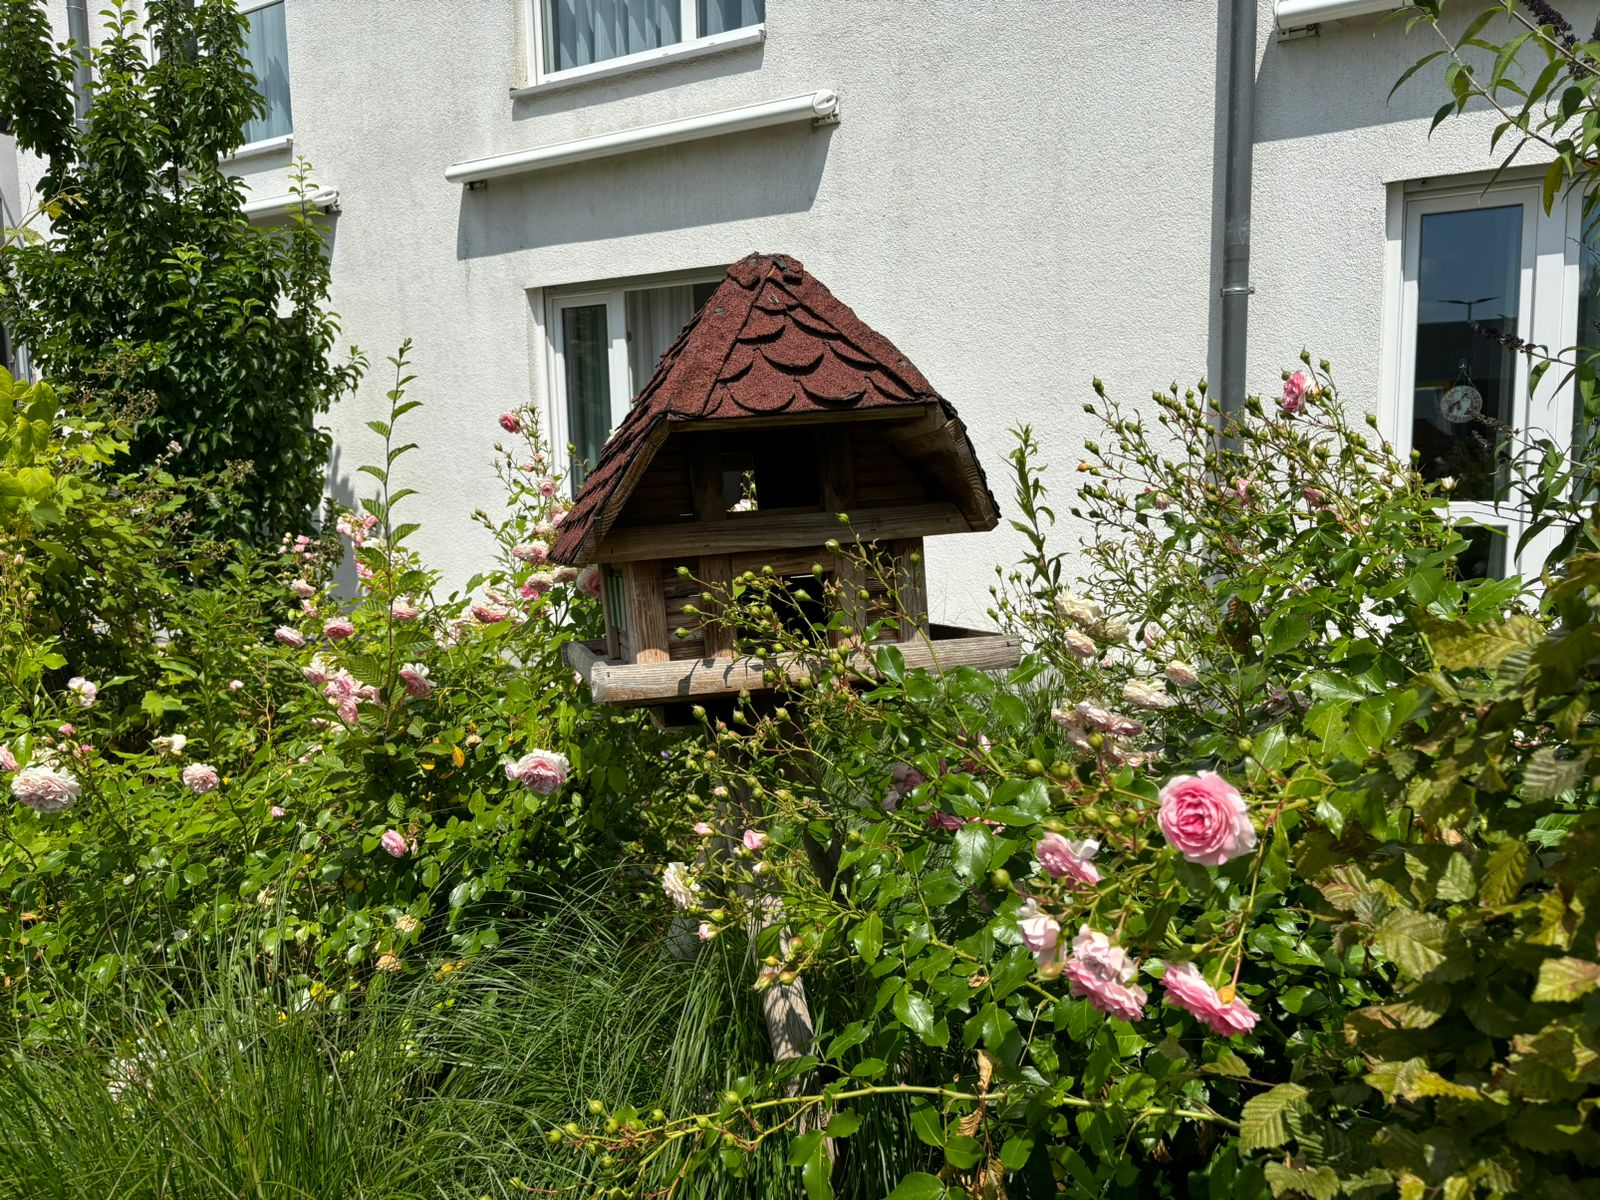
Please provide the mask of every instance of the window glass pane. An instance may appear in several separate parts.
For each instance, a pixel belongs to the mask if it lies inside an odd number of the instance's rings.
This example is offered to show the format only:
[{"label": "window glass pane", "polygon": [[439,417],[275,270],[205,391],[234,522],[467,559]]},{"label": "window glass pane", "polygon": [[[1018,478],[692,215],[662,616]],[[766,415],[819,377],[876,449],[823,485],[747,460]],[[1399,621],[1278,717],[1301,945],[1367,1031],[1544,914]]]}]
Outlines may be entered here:
[{"label": "window glass pane", "polygon": [[1457,526],[1456,533],[1468,540],[1470,546],[1457,557],[1457,572],[1462,579],[1482,578],[1502,579],[1506,577],[1507,534],[1504,528],[1462,523]]},{"label": "window glass pane", "polygon": [[714,288],[716,283],[708,283],[636,290],[624,293],[630,372],[630,396],[636,396],[650,378],[661,356],[676,340],[679,334]]},{"label": "window glass pane", "polygon": [[765,0],[698,0],[699,36],[706,36],[762,23],[765,19]]},{"label": "window glass pane", "polygon": [[605,304],[595,304],[562,308],[562,355],[565,378],[569,439],[575,448],[571,470],[573,487],[582,483],[590,466],[597,462],[602,448],[611,430],[611,394],[609,374],[609,339]]},{"label": "window glass pane", "polygon": [[255,10],[246,15],[245,56],[256,78],[258,89],[266,100],[266,115],[248,123],[244,129],[244,141],[248,143],[283,136],[292,132],[292,122],[284,5],[281,1]]},{"label": "window glass pane", "polygon": [[1517,363],[1514,353],[1471,326],[1471,322],[1491,332],[1519,333],[1522,208],[1516,205],[1422,216],[1418,280],[1418,316],[1411,444],[1419,454],[1419,469],[1429,481],[1451,476],[1458,481],[1452,496],[1459,500],[1493,500],[1513,409]]},{"label": "window glass pane", "polygon": [[542,0],[545,71],[566,70],[683,41],[680,0]]},{"label": "window glass pane", "polygon": [[1587,411],[1596,408],[1594,374],[1600,373],[1600,211],[1587,217],[1580,252],[1580,288],[1576,337],[1576,361],[1584,366],[1577,374],[1578,385],[1575,396],[1572,450],[1575,459],[1586,453],[1593,433],[1593,423],[1600,413]]}]

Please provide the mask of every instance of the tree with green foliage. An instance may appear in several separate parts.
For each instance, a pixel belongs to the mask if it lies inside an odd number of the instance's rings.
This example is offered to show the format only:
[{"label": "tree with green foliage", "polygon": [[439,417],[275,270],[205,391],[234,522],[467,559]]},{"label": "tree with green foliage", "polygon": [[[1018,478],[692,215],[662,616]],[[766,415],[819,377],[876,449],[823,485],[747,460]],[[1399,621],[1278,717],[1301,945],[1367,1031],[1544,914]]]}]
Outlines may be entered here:
[{"label": "tree with green foliage", "polygon": [[0,318],[31,351],[38,368],[87,416],[112,412],[128,424],[134,463],[151,463],[181,446],[176,462],[186,474],[241,474],[240,502],[204,506],[195,518],[209,532],[265,543],[305,528],[320,501],[331,438],[315,421],[359,379],[362,359],[334,360],[337,319],[326,307],[330,271],[324,234],[306,204],[310,170],[301,163],[295,183],[302,202],[279,226],[254,227],[242,213],[243,184],[225,174],[220,160],[244,141],[243,128],[264,105],[244,53],[244,22],[232,0],[151,0],[142,23],[122,0],[108,14],[105,38],[91,56],[96,85],[85,122],[73,121],[71,48],[53,44],[42,0],[0,0],[0,114],[21,147],[48,163],[40,187],[50,226],[48,237],[15,239],[0,252]]}]

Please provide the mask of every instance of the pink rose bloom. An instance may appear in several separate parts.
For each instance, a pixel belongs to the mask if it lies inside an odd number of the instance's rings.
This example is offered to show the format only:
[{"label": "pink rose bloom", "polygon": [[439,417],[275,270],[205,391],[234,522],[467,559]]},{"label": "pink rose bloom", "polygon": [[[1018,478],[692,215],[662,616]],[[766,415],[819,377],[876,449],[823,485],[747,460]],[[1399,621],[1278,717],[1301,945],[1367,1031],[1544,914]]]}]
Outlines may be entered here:
[{"label": "pink rose bloom", "polygon": [[548,554],[548,547],[545,542],[536,540],[528,543],[514,546],[510,554],[520,561],[533,565],[539,565],[546,561]]},{"label": "pink rose bloom", "polygon": [[1243,501],[1248,501],[1251,487],[1251,481],[1242,477],[1234,479],[1230,489],[1237,498]]},{"label": "pink rose bloom", "polygon": [[1176,776],[1161,789],[1158,823],[1169,844],[1191,862],[1214,867],[1253,849],[1257,842],[1244,800],[1235,788],[1215,772],[1201,771],[1195,775]]},{"label": "pink rose bloom", "polygon": [[547,520],[534,524],[533,531],[538,538],[546,542],[554,538],[556,531],[555,523]]},{"label": "pink rose bloom", "polygon": [[919,770],[902,762],[894,765],[891,771],[891,783],[885,794],[884,807],[887,811],[893,811],[904,798],[927,781]]},{"label": "pink rose bloom", "polygon": [[1162,979],[1166,994],[1166,1002],[1182,1009],[1203,1022],[1218,1036],[1232,1036],[1250,1031],[1259,1019],[1245,1001],[1234,996],[1232,987],[1225,988],[1228,1000],[1208,983],[1193,963],[1168,964]]},{"label": "pink rose bloom", "polygon": [[552,751],[534,750],[515,762],[505,762],[504,768],[507,779],[518,782],[541,795],[551,795],[565,785],[570,768],[569,760],[564,756]]},{"label": "pink rose bloom", "polygon": [[354,635],[355,631],[355,626],[349,618],[343,616],[331,618],[323,624],[323,633],[332,641],[337,642],[342,641]]},{"label": "pink rose bloom", "polygon": [[742,842],[744,848],[752,852],[759,851],[767,845],[769,838],[764,832],[750,829],[743,831]]},{"label": "pink rose bloom", "polygon": [[1090,636],[1075,628],[1070,628],[1063,629],[1062,636],[1067,649],[1079,658],[1085,660],[1093,658],[1098,654],[1098,647]]},{"label": "pink rose bloom", "polygon": [[553,511],[551,515],[551,522],[553,526],[560,526],[563,522],[567,514],[568,510],[563,507],[557,506]]},{"label": "pink rose bloom", "polygon": [[52,815],[68,810],[76,804],[81,794],[81,785],[70,773],[48,765],[26,767],[16,773],[11,784],[12,795],[18,800],[42,815]]},{"label": "pink rose bloom", "polygon": [[1089,839],[1074,843],[1057,833],[1048,831],[1035,847],[1039,865],[1054,878],[1070,878],[1080,883],[1092,886],[1100,882],[1101,876],[1090,860],[1100,849],[1098,841]]},{"label": "pink rose bloom", "polygon": [[355,573],[359,581],[370,582],[374,577],[374,573],[372,569],[363,562],[357,561],[355,565]]},{"label": "pink rose bloom", "polygon": [[230,692],[237,692],[243,689],[245,685],[242,680],[234,679],[229,682],[227,686]]},{"label": "pink rose bloom", "polygon": [[583,568],[577,576],[576,583],[578,590],[594,599],[600,599],[602,588],[602,579],[600,569],[597,565],[592,564]]},{"label": "pink rose bloom", "polygon": [[302,675],[309,683],[319,686],[327,682],[333,669],[325,657],[319,654],[315,656],[309,665],[301,668]]},{"label": "pink rose bloom", "polygon": [[509,610],[486,603],[479,603],[471,606],[470,612],[473,618],[481,624],[494,624],[503,621],[510,615]]},{"label": "pink rose bloom", "polygon": [[394,620],[403,623],[408,623],[417,619],[419,611],[409,597],[398,597],[391,603],[391,615]]},{"label": "pink rose bloom", "polygon": [[697,930],[697,937],[701,942],[712,940],[716,935],[716,931],[712,925],[707,922],[699,922]]},{"label": "pink rose bloom", "polygon": [[541,478],[538,482],[538,490],[541,495],[548,498],[554,496],[557,489],[557,485],[554,478],[546,476]]},{"label": "pink rose bloom", "polygon": [[269,814],[273,820],[284,818],[286,811],[283,807],[274,805],[269,810]]},{"label": "pink rose bloom", "polygon": [[74,677],[68,680],[68,690],[74,693],[76,703],[81,707],[91,707],[95,702],[97,696],[98,688],[96,684],[82,677]]},{"label": "pink rose bloom", "polygon": [[699,821],[693,827],[693,832],[697,835],[703,837],[712,836],[716,830],[708,823],[704,821]]},{"label": "pink rose bloom", "polygon": [[551,572],[537,571],[530,574],[528,578],[518,587],[519,594],[522,598],[531,600],[537,599],[550,590],[555,584],[555,577]]},{"label": "pink rose bloom", "polygon": [[290,583],[289,590],[297,597],[303,600],[308,599],[315,595],[315,588],[306,580],[298,578]]},{"label": "pink rose bloom", "polygon": [[500,415],[498,419],[500,425],[507,433],[516,434],[522,432],[522,427],[519,417],[513,412],[505,412]]},{"label": "pink rose bloom", "polygon": [[1139,965],[1103,934],[1082,925],[1073,943],[1073,952],[1062,972],[1068,978],[1070,994],[1088,999],[1094,1007],[1118,1019],[1134,1021],[1142,1018],[1147,996],[1145,990],[1131,983]]},{"label": "pink rose bloom", "polygon": [[1059,922],[1041,910],[1036,899],[1029,898],[1018,910],[1017,924],[1023,943],[1041,967],[1054,962],[1058,955],[1061,928]]},{"label": "pink rose bloom", "polygon": [[302,648],[307,643],[304,635],[294,628],[287,626],[281,626],[274,631],[274,636],[279,642],[292,648]]},{"label": "pink rose bloom", "polygon": [[558,566],[551,577],[556,584],[570,584],[576,581],[579,573],[577,569],[571,566]]},{"label": "pink rose bloom", "polygon": [[381,848],[392,857],[397,859],[405,857],[409,853],[411,848],[405,837],[396,830],[390,829],[385,832],[380,839]]},{"label": "pink rose bloom", "polygon": [[64,723],[58,727],[57,731],[60,736],[71,738],[75,733],[75,726],[69,723]]},{"label": "pink rose bloom", "polygon": [[1284,414],[1292,416],[1302,411],[1310,380],[1304,370],[1297,370],[1284,382],[1281,403],[1281,409]]},{"label": "pink rose bloom", "polygon": [[182,781],[195,795],[203,795],[216,789],[220,784],[220,777],[215,767],[205,763],[194,763],[185,767],[181,774]]},{"label": "pink rose bloom", "polygon": [[398,672],[408,695],[414,698],[423,698],[429,695],[433,689],[433,685],[429,679],[429,671],[425,665],[418,663],[405,663]]},{"label": "pink rose bloom", "polygon": [[18,761],[8,744],[0,744],[0,769],[10,772],[14,772],[20,769]]},{"label": "pink rose bloom", "polygon": [[942,830],[957,831],[963,828],[968,823],[959,817],[939,811],[934,811],[926,818],[926,823],[929,828]]}]

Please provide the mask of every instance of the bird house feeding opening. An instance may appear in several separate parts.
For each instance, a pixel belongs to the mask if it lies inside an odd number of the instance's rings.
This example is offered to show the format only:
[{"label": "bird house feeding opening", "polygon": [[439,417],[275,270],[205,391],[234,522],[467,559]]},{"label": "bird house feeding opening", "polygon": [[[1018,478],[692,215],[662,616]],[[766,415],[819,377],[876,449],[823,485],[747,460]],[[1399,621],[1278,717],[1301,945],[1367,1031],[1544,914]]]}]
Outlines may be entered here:
[{"label": "bird house feeding opening", "polygon": [[810,639],[829,627],[831,605],[840,617],[827,639],[869,656],[868,640],[899,642],[908,666],[1013,667],[1020,653],[1013,638],[930,625],[923,545],[929,535],[992,530],[999,516],[965,429],[955,412],[893,344],[870,328],[791,257],[752,255],[736,264],[666,352],[577,494],[551,553],[556,562],[600,564],[606,621],[605,641],[566,647],[569,659],[600,701],[651,706],[763,690],[777,674],[807,670],[804,664],[742,657],[719,601],[747,571],[764,579],[763,602],[785,634]]}]

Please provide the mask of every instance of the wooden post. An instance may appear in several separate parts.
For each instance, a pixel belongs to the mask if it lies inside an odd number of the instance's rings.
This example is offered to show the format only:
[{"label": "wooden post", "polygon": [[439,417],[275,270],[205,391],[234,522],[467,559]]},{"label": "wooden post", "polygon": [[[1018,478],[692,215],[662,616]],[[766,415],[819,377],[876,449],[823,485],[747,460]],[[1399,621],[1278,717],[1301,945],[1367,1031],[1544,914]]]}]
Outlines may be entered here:
[{"label": "wooden post", "polygon": [[929,624],[925,561],[922,556],[923,544],[921,539],[903,539],[891,544],[898,604],[901,616],[898,640],[903,643],[920,640],[927,632]]},{"label": "wooden post", "polygon": [[[731,602],[732,569],[730,556],[725,554],[702,556],[699,561],[700,576],[712,594]],[[702,619],[705,658],[732,659],[734,650],[734,630],[729,624],[709,619],[721,613],[708,613]]]},{"label": "wooden post", "polygon": [[640,664],[664,664],[670,660],[664,596],[661,574],[663,565],[659,560],[628,561],[621,566],[623,583],[630,620],[629,635],[634,662]]}]

